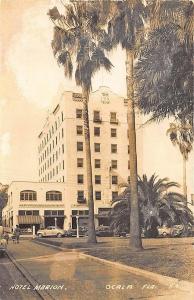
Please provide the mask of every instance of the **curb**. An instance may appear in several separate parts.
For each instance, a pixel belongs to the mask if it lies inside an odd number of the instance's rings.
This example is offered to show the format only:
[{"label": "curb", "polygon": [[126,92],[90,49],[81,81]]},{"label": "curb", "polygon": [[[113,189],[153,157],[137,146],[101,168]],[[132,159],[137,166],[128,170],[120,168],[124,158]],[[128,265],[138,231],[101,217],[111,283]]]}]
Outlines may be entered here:
[{"label": "curb", "polygon": [[[12,254],[9,253],[9,251],[6,251],[7,255],[11,261],[16,267],[24,277],[31,285],[34,289],[37,285],[40,285],[32,276],[22,265],[18,263],[12,255]],[[35,292],[39,295],[41,299],[46,300],[54,300],[54,298],[49,294],[46,291],[42,290],[36,290],[35,288],[34,292]]]},{"label": "curb", "polygon": [[[142,269],[129,266],[123,264],[118,262],[115,262],[100,258],[87,254],[81,252],[76,249],[69,249],[67,250],[71,250],[68,252],[78,252],[83,258],[87,258],[102,264],[111,266],[124,271],[132,273],[136,275],[142,276],[155,281],[170,288],[176,288],[182,291],[189,292],[187,293],[192,293],[194,300],[194,283],[188,281],[182,280],[172,277],[171,277],[148,271]],[[36,242],[45,246],[52,247],[59,250],[65,251],[68,249],[64,248],[47,243],[36,241]]]}]

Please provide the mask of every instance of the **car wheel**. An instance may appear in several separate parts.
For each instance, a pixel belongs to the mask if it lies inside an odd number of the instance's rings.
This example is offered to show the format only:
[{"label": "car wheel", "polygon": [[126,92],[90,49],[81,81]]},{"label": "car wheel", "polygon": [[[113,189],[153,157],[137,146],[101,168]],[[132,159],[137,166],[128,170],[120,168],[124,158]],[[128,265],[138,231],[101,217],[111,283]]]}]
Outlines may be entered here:
[{"label": "car wheel", "polygon": [[61,232],[60,234],[59,232],[57,235],[58,238],[61,238],[62,236]]},{"label": "car wheel", "polygon": [[42,233],[39,233],[38,236],[40,238],[44,237],[43,236]]}]

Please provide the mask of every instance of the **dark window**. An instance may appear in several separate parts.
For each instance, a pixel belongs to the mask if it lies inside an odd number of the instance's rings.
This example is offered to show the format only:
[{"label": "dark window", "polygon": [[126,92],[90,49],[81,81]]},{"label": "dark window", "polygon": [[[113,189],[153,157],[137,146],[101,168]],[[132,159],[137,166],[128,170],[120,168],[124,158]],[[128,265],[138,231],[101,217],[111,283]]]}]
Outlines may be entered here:
[{"label": "dark window", "polygon": [[62,139],[64,136],[64,129],[62,127]]},{"label": "dark window", "polygon": [[58,191],[50,191],[46,192],[46,200],[49,201],[61,201],[62,199],[62,193]]},{"label": "dark window", "polygon": [[76,118],[77,118],[81,119],[82,117],[82,109],[76,109]]},{"label": "dark window", "polygon": [[32,215],[32,211],[30,210],[28,211],[26,211],[26,215]]},{"label": "dark window", "polygon": [[95,199],[97,200],[101,200],[101,191],[96,191],[95,194]]},{"label": "dark window", "polygon": [[94,127],[94,136],[100,136],[100,127]]},{"label": "dark window", "polygon": [[101,163],[100,159],[95,159],[95,168],[100,168],[101,167]]},{"label": "dark window", "polygon": [[96,152],[100,152],[100,143],[94,143],[94,151]]},{"label": "dark window", "polygon": [[117,129],[115,128],[111,128],[111,137],[116,137],[117,135]]},{"label": "dark window", "polygon": [[82,174],[78,174],[77,177],[77,183],[79,184],[83,184],[84,180],[84,176]]},{"label": "dark window", "polygon": [[93,121],[96,122],[101,122],[100,113],[100,111],[94,111],[93,117],[94,115]]},{"label": "dark window", "polygon": [[95,184],[101,184],[101,176],[99,175],[95,175]]},{"label": "dark window", "polygon": [[39,210],[34,210],[32,211],[33,215],[38,216],[39,214]]},{"label": "dark window", "polygon": [[110,115],[110,123],[117,124],[118,124],[117,115],[117,113],[115,112],[111,112]]},{"label": "dark window", "polygon": [[77,126],[77,135],[83,135],[83,126]]},{"label": "dark window", "polygon": [[77,158],[77,167],[83,167],[83,158]]},{"label": "dark window", "polygon": [[63,112],[61,112],[61,117],[63,123],[64,118],[63,117]]},{"label": "dark window", "polygon": [[77,142],[77,151],[83,151],[83,142]]},{"label": "dark window", "polygon": [[84,196],[84,191],[79,191],[81,190],[77,191],[77,199],[78,203],[85,203],[86,202]]},{"label": "dark window", "polygon": [[111,163],[111,168],[113,169],[117,169],[117,160],[112,160]]},{"label": "dark window", "polygon": [[112,198],[113,200],[117,198],[118,196],[118,192],[117,191],[115,192],[116,191],[112,192]]},{"label": "dark window", "polygon": [[25,191],[21,191],[20,194],[20,200],[30,201],[37,200],[37,193],[35,191],[27,190],[23,190]]},{"label": "dark window", "polygon": [[130,169],[130,161],[128,161],[128,169]]},{"label": "dark window", "polygon": [[58,216],[64,216],[64,210],[58,210]]},{"label": "dark window", "polygon": [[128,155],[130,153],[130,149],[128,144]]},{"label": "dark window", "polygon": [[111,144],[111,153],[117,153],[117,144]]},{"label": "dark window", "polygon": [[118,182],[118,177],[116,176],[112,176],[112,184],[117,184]]},{"label": "dark window", "polygon": [[25,210],[19,210],[18,213],[19,216],[25,215]]}]

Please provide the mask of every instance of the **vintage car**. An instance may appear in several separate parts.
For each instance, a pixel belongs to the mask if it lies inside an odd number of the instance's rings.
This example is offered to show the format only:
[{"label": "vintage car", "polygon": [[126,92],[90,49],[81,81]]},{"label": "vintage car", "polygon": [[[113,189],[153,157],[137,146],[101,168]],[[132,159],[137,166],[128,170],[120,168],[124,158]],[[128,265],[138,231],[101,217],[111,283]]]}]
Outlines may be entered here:
[{"label": "vintage car", "polygon": [[157,228],[158,232],[158,236],[161,237],[177,237],[181,236],[181,233],[182,235],[184,229],[183,226],[184,225],[175,225],[171,227],[164,226],[160,227]]},{"label": "vintage car", "polygon": [[65,236],[65,230],[62,229],[54,226],[48,226],[48,227],[43,229],[39,229],[37,232],[37,236],[40,237],[56,237],[61,238],[59,237]]},{"label": "vintage car", "polygon": [[101,226],[103,225],[99,226],[96,228],[96,236],[101,237],[110,237],[114,235],[113,231],[111,230],[109,226]]}]

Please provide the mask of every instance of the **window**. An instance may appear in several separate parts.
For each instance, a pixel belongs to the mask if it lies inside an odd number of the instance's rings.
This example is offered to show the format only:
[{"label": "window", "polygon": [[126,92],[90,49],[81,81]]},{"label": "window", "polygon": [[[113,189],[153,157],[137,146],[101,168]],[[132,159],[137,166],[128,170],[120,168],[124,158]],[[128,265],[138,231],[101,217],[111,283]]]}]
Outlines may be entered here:
[{"label": "window", "polygon": [[128,161],[128,168],[130,171],[130,161]]},{"label": "window", "polygon": [[94,111],[93,116],[93,121],[96,122],[101,122],[100,113],[100,111]]},{"label": "window", "polygon": [[83,142],[77,142],[77,151],[83,151]]},{"label": "window", "polygon": [[77,158],[77,167],[83,167],[83,158]]},{"label": "window", "polygon": [[82,109],[76,109],[76,118],[81,119],[82,117]]},{"label": "window", "polygon": [[64,129],[62,127],[62,139],[64,136]]},{"label": "window", "polygon": [[64,163],[64,159],[62,165],[63,163],[63,169],[64,171],[65,164]]},{"label": "window", "polygon": [[111,112],[110,115],[110,123],[117,124],[118,124],[117,115],[117,113],[115,112]]},{"label": "window", "polygon": [[94,136],[100,136],[100,127],[94,127]]},{"label": "window", "polygon": [[77,126],[77,135],[83,135],[83,126]]},{"label": "window", "polygon": [[86,199],[84,197],[84,191],[79,191],[81,190],[77,191],[77,202],[80,203],[86,203]]},{"label": "window", "polygon": [[95,184],[101,184],[101,176],[99,175],[95,175]]},{"label": "window", "polygon": [[84,182],[84,176],[82,174],[78,174],[77,177],[77,183],[79,184],[83,184]]},{"label": "window", "polygon": [[94,143],[94,151],[96,152],[100,152],[100,143]]},{"label": "window", "polygon": [[63,116],[63,112],[61,112],[61,117],[63,123],[64,117]]},{"label": "window", "polygon": [[117,129],[115,128],[111,128],[111,137],[117,137]]},{"label": "window", "polygon": [[57,144],[57,136],[56,138],[56,146]]},{"label": "window", "polygon": [[95,159],[95,168],[100,168],[101,167],[101,163],[100,159]]},{"label": "window", "polygon": [[111,144],[111,153],[117,153],[117,144]]},{"label": "window", "polygon": [[130,148],[128,144],[128,155],[130,152]]},{"label": "window", "polygon": [[48,217],[49,215],[49,217],[52,216],[64,216],[64,210],[45,210],[44,213],[44,215]]},{"label": "window", "polygon": [[113,169],[117,169],[117,160],[112,160],[111,163],[111,168]]},{"label": "window", "polygon": [[95,199],[97,200],[101,200],[101,191],[95,191]]},{"label": "window", "polygon": [[62,144],[62,152],[64,155],[64,144]]},{"label": "window", "polygon": [[49,201],[61,201],[62,199],[62,193],[58,191],[50,191],[46,192],[46,200]]},{"label": "window", "polygon": [[23,190],[25,191],[21,191],[20,194],[20,199],[21,201],[25,200],[26,201],[30,201],[37,200],[37,193],[35,191],[27,190]]},{"label": "window", "polygon": [[112,184],[117,184],[118,182],[118,177],[116,176],[112,176]]}]

